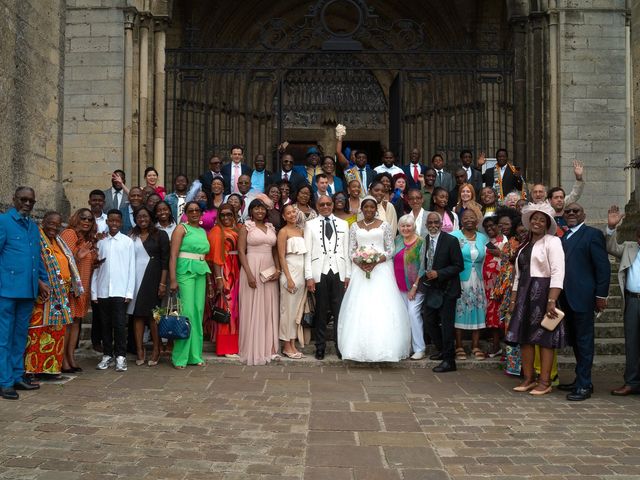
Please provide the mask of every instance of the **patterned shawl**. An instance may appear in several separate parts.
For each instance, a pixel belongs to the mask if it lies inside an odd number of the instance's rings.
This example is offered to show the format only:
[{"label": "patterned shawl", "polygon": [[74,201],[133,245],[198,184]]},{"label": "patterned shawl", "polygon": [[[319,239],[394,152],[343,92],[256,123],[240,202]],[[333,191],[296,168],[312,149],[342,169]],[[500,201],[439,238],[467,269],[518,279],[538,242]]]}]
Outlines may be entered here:
[{"label": "patterned shawl", "polygon": [[[511,192],[503,192],[502,181],[500,177],[500,166],[496,163],[494,170],[494,189],[497,195],[497,203],[500,205],[504,205],[504,201],[506,194]],[[519,193],[521,199],[526,199],[525,183],[523,180],[521,191],[516,193]],[[509,163],[505,164],[511,171],[514,176],[516,171],[515,167]]]},{"label": "patterned shawl", "polygon": [[[69,304],[68,292],[63,278],[61,278],[61,272],[59,263],[51,247],[49,240],[42,229],[40,229],[40,236],[41,256],[46,268],[50,290],[50,295],[48,301],[44,303],[43,320],[43,326],[55,326],[64,325],[72,323]],[[61,237],[57,236],[56,241],[62,251],[67,259],[71,276],[71,290],[76,297],[81,296],[84,292],[79,272],[76,265],[73,254]]]}]

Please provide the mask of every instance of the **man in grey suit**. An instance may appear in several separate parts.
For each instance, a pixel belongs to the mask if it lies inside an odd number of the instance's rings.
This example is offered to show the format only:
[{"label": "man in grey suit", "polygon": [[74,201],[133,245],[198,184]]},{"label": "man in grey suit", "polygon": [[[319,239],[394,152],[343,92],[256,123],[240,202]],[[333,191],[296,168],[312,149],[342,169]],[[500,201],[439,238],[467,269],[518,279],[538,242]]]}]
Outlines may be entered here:
[{"label": "man in grey suit", "polygon": [[444,171],[445,162],[443,156],[440,154],[434,154],[431,160],[432,166],[436,171],[436,177],[435,186],[438,187],[439,186],[445,188],[448,193],[455,187],[454,181],[452,175],[448,172]]},{"label": "man in grey suit", "polygon": [[616,228],[621,222],[624,216],[617,205],[612,205],[608,211],[607,240],[607,252],[619,260],[618,278],[623,300],[624,316],[625,353],[626,361],[624,373],[624,385],[611,391],[612,396],[625,396],[633,394],[640,394],[640,258],[638,254],[640,241],[640,227],[635,228],[636,241],[626,241],[620,245],[617,241],[617,235]]},{"label": "man in grey suit", "polygon": [[105,213],[113,209],[120,209],[128,204],[128,189],[126,186],[126,178],[124,170],[117,169],[112,173],[111,180],[112,187],[108,189],[104,190],[105,200],[103,210]]}]

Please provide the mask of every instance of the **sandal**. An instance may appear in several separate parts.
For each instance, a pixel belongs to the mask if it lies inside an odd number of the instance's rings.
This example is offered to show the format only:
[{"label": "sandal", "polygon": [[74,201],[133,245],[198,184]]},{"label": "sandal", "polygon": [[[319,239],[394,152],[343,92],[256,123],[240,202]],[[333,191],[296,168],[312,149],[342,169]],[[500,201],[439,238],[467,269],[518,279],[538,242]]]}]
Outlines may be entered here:
[{"label": "sandal", "polygon": [[458,348],[456,348],[455,352],[456,356],[456,360],[467,360],[467,357],[464,348],[460,347]]},{"label": "sandal", "polygon": [[300,352],[291,353],[283,351],[282,354],[286,357],[292,359],[301,359],[302,357],[302,353]]},{"label": "sandal", "polygon": [[503,352],[502,348],[499,348],[498,350],[492,353],[490,352],[488,355],[489,358],[494,358],[502,355],[503,353]]},{"label": "sandal", "polygon": [[521,384],[515,387],[513,387],[513,391],[520,392],[527,392],[533,389],[538,385],[536,381],[531,380],[527,380],[525,379]]},{"label": "sandal", "polygon": [[180,370],[184,370],[186,367],[185,366],[177,365],[173,365],[174,368]]},{"label": "sandal", "polygon": [[478,348],[474,348],[473,350],[472,348],[472,353],[475,357],[476,360],[482,360],[486,359],[485,353],[483,352]]}]

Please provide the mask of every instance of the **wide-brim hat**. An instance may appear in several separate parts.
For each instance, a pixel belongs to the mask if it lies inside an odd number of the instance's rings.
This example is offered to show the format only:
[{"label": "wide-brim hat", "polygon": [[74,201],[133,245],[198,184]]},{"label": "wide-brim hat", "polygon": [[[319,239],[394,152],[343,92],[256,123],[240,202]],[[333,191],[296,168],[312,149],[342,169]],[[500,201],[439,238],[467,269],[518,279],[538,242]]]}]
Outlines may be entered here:
[{"label": "wide-brim hat", "polygon": [[523,207],[522,212],[522,222],[525,227],[530,231],[530,220],[533,214],[537,212],[540,212],[546,215],[551,220],[547,233],[551,235],[555,235],[557,231],[557,226],[556,222],[554,218],[555,214],[555,211],[547,201],[538,204],[530,203]]}]

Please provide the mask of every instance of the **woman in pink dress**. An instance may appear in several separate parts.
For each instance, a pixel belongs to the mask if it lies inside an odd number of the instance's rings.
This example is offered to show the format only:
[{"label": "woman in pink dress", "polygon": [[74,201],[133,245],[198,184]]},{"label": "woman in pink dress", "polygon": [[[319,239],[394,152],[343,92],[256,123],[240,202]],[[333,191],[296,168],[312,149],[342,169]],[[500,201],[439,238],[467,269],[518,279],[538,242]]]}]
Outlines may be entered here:
[{"label": "woman in pink dress", "polygon": [[276,246],[277,238],[274,226],[266,221],[268,207],[262,199],[254,199],[249,206],[249,218],[239,230],[238,245],[238,255],[241,266],[239,292],[239,354],[242,361],[249,365],[263,365],[278,357],[279,343],[279,300],[278,281],[280,274],[278,255]]}]

